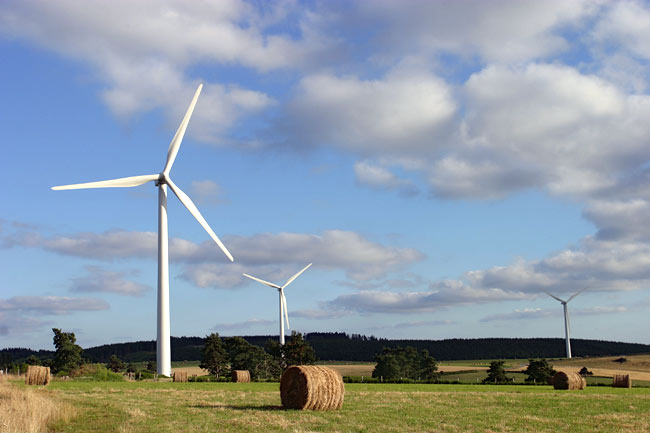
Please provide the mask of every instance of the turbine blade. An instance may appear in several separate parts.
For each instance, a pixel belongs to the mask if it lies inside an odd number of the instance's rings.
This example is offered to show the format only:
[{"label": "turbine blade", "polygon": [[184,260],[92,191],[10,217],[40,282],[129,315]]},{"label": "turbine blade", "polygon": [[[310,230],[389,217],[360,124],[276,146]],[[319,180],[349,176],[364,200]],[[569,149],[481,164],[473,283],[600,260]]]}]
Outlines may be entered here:
[{"label": "turbine blade", "polygon": [[300,275],[312,265],[312,263],[310,263],[304,268],[300,271],[291,277],[282,287],[283,288],[285,288],[291,283]]},{"label": "turbine blade", "polygon": [[133,187],[141,185],[151,181],[159,180],[159,174],[153,174],[151,175],[145,175],[128,177],[108,180],[67,185],[59,186],[55,186],[50,189],[55,190],[62,190],[78,189],[99,188],[124,187]]},{"label": "turbine blade", "polygon": [[564,303],[565,301],[549,293],[550,292],[543,291],[543,292],[560,302]]},{"label": "turbine blade", "polygon": [[282,301],[283,305],[284,314],[285,322],[286,320],[287,329],[290,329],[290,326],[288,316],[287,306],[286,302],[286,298],[284,294],[283,290],[281,290]]},{"label": "turbine blade", "polygon": [[171,189],[181,202],[195,218],[217,244],[228,258],[232,261],[234,261],[233,257],[225,246],[211,228],[192,201],[179,187],[175,185],[171,179],[167,179],[167,183]]},{"label": "turbine blade", "polygon": [[245,273],[243,273],[243,275],[249,278],[268,286],[277,289],[281,289],[281,286],[279,286],[273,283],[268,282],[264,280],[257,278]]},{"label": "turbine blade", "polygon": [[165,174],[169,174],[178,152],[179,148],[184,136],[188,124],[202,89],[203,85],[200,83],[182,121],[177,130],[169,146],[166,164],[163,173]]},{"label": "turbine blade", "polygon": [[567,300],[566,302],[568,303],[570,301],[585,290],[587,289],[585,288],[583,288],[583,289],[577,292],[568,299]]}]

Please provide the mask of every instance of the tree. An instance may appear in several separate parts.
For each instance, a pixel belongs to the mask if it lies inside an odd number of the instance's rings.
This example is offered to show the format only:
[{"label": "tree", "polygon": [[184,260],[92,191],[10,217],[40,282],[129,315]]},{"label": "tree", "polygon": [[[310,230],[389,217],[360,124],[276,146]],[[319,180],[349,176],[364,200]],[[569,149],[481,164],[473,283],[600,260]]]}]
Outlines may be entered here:
[{"label": "tree", "polygon": [[156,373],[157,371],[157,365],[155,361],[148,361],[146,366],[146,370],[152,373]]},{"label": "tree", "polygon": [[507,383],[509,380],[505,373],[504,366],[505,361],[492,361],[488,370],[488,376],[482,381],[485,383],[494,383],[498,384]]},{"label": "tree", "polygon": [[440,374],[438,371],[438,366],[436,361],[434,357],[430,356],[429,352],[425,349],[421,351],[420,360],[420,368],[418,372],[419,379],[430,381],[439,379]]},{"label": "tree", "polygon": [[125,366],[122,360],[120,360],[117,356],[113,354],[110,358],[108,363],[106,364],[106,368],[116,373],[119,372],[125,368]]},{"label": "tree", "polygon": [[80,346],[76,344],[76,338],[73,332],[68,333],[63,332],[59,329],[53,327],[52,331],[54,332],[53,342],[56,350],[50,366],[53,373],[66,372],[68,373],[82,364],[82,359],[81,355],[83,350]]},{"label": "tree", "polygon": [[427,350],[419,351],[412,346],[403,347],[399,346],[395,348],[383,348],[382,353],[375,356],[377,364],[373,372],[373,377],[382,377],[389,380],[404,378],[416,380],[437,380],[439,376],[436,359],[431,356]]},{"label": "tree", "polygon": [[280,370],[277,363],[272,356],[267,353],[263,348],[251,344],[241,337],[231,337],[224,340],[230,363],[231,369],[236,370],[249,370],[252,380],[278,378]]},{"label": "tree", "polygon": [[126,372],[129,373],[134,373],[136,372],[136,368],[133,362],[129,362],[126,367]]},{"label": "tree", "polygon": [[41,362],[39,358],[38,359],[35,355],[31,355],[26,359],[25,363],[28,365],[41,365]]},{"label": "tree", "polygon": [[214,376],[218,378],[226,372],[228,368],[228,356],[224,347],[224,345],[218,333],[212,333],[206,337],[205,344],[201,351],[202,355],[201,363],[199,365],[200,368],[207,370]]},{"label": "tree", "polygon": [[579,372],[580,375],[584,377],[588,376],[592,376],[593,374],[593,372],[589,371],[587,367],[582,367],[580,371]]},{"label": "tree", "polygon": [[373,370],[372,375],[373,378],[377,378],[394,379],[399,378],[401,373],[400,365],[398,361],[397,356],[393,353],[386,353],[380,354],[375,357],[377,364]]},{"label": "tree", "polygon": [[553,377],[556,372],[548,363],[546,359],[534,360],[530,358],[529,364],[524,373],[528,375],[525,382],[547,383],[549,379]]},{"label": "tree", "polygon": [[316,363],[316,357],[315,352],[311,345],[306,341],[304,339],[302,334],[296,331],[292,331],[291,338],[282,348],[283,359],[286,366],[297,365],[310,365]]}]

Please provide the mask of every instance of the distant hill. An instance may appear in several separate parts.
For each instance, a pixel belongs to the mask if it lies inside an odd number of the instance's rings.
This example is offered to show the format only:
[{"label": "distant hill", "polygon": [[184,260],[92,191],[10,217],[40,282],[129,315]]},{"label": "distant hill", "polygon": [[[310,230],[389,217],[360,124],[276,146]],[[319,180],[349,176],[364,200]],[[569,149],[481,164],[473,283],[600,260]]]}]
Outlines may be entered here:
[{"label": "distant hill", "polygon": [[[422,340],[394,340],[354,334],[336,333],[309,333],[304,336],[312,346],[320,360],[355,361],[373,361],[375,355],[385,347],[412,346],[420,350],[425,349],[438,360],[460,360],[514,358],[562,358],[565,353],[564,338],[501,338]],[[93,362],[107,362],[112,354],[127,362],[156,361],[156,344],[154,340],[104,345],[85,349],[83,356]],[[650,353],[650,345],[596,340],[572,339],[572,351],[574,356],[585,357],[625,355]],[[204,337],[172,337],[171,341],[172,361],[200,360]],[[0,365],[8,362],[24,360],[32,354],[43,359],[53,357],[53,351],[36,351],[22,348],[0,349]],[[250,343],[263,347],[269,338],[277,341],[277,336],[244,336]]]}]

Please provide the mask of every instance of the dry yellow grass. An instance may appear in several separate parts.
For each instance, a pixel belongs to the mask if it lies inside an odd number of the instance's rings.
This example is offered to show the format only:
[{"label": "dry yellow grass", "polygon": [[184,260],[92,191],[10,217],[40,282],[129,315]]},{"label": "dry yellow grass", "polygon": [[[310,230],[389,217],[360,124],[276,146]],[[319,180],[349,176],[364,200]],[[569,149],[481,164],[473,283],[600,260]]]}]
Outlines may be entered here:
[{"label": "dry yellow grass", "polygon": [[194,375],[199,376],[207,375],[210,373],[206,370],[195,366],[193,367],[183,367],[173,368],[172,371],[175,372],[183,372],[188,374],[188,378]]},{"label": "dry yellow grass", "polygon": [[375,364],[352,364],[348,365],[344,364],[322,364],[320,366],[329,368],[338,372],[343,376],[360,376],[371,377]]},{"label": "dry yellow grass", "polygon": [[55,401],[48,390],[20,387],[4,379],[0,384],[0,432],[5,433],[34,433],[47,432],[50,424],[59,421],[69,421],[75,416],[76,410],[70,405],[66,403]]},{"label": "dry yellow grass", "polygon": [[[628,371],[633,371],[650,373],[650,354],[644,355],[631,355],[603,357],[583,358],[573,358],[569,360],[563,360],[553,361],[554,367],[576,367],[580,368],[585,366],[590,369],[595,368],[614,371],[618,371],[618,374],[627,374]],[[622,363],[613,362],[622,357],[628,360]]]}]

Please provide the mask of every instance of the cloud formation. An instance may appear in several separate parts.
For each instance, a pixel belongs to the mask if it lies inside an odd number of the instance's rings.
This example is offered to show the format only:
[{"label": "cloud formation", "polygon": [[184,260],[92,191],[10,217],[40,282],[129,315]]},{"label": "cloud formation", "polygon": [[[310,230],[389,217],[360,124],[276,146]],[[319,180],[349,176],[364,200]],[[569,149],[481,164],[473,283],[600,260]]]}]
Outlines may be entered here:
[{"label": "cloud formation", "polygon": [[87,276],[74,278],[73,277],[70,292],[79,292],[83,293],[96,292],[110,293],[122,295],[140,297],[152,289],[150,286],[126,280],[125,276],[137,274],[135,271],[127,272],[119,272],[111,271],[95,266],[85,266]]},{"label": "cloud formation", "polygon": [[[309,262],[314,262],[317,268],[329,270],[343,270],[349,278],[358,281],[380,278],[391,272],[423,259],[424,255],[415,249],[386,246],[369,240],[354,231],[328,230],[319,235],[296,233],[267,233],[248,236],[224,236],[224,242],[237,259],[235,264],[224,264],[221,252],[211,240],[198,244],[178,238],[169,239],[170,262],[182,264],[181,277],[200,287],[234,287],[243,284],[242,272],[253,273],[263,278],[284,281]],[[61,254],[84,258],[111,261],[132,258],[156,258],[157,236],[154,232],[135,232],[120,230],[111,230],[103,233],[83,233],[45,237],[36,232],[24,231],[7,233],[0,240],[5,247],[34,247]],[[144,286],[124,281],[124,274],[112,273],[91,267],[87,271],[93,275],[75,280],[73,288],[78,291],[109,291],[135,294],[146,290]]]},{"label": "cloud formation", "polygon": [[97,311],[109,309],[109,306],[105,301],[91,298],[81,298],[54,296],[18,296],[5,299],[0,299],[0,311],[11,311],[35,313],[46,315],[55,315],[68,314],[77,311]]},{"label": "cloud formation", "polygon": [[273,324],[277,325],[278,321],[259,319],[250,319],[245,321],[232,323],[224,323],[216,324],[212,329],[217,332],[228,331],[235,331],[236,334],[239,330],[260,327],[268,327],[270,328]]}]

